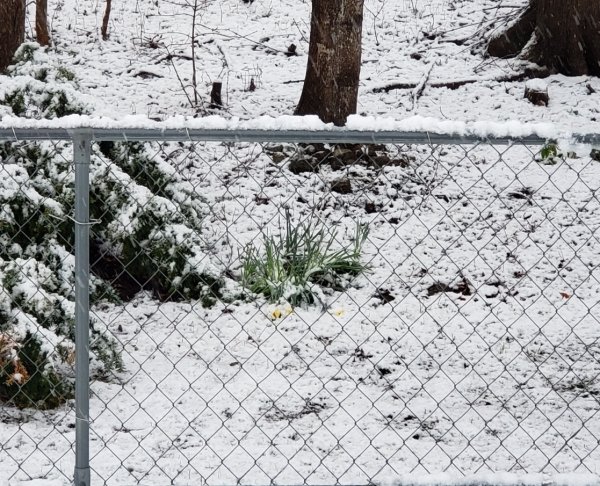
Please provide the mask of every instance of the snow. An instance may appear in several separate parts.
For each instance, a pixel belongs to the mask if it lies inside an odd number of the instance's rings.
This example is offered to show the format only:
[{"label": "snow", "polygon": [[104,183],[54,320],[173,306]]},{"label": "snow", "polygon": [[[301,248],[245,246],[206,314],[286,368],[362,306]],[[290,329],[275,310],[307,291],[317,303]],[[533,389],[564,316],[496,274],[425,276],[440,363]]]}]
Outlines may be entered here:
[{"label": "snow", "polygon": [[526,88],[527,88],[533,91],[546,92],[547,92],[548,88],[548,85],[547,81],[543,79],[535,78],[536,79],[531,79],[526,82]]},{"label": "snow", "polygon": [[16,486],[63,486],[64,483],[58,480],[38,479],[34,479],[29,481],[17,481],[10,483]]},{"label": "snow", "polygon": [[525,123],[518,121],[477,121],[471,122],[444,120],[416,115],[399,120],[392,118],[354,115],[349,117],[345,127],[341,128],[321,122],[316,116],[305,116],[301,117],[285,115],[277,117],[263,116],[250,120],[212,116],[197,118],[189,118],[177,116],[158,122],[141,115],[131,115],[116,119],[104,117],[98,118],[86,115],[71,115],[57,119],[32,120],[9,116],[4,116],[0,121],[0,129],[8,130],[25,129],[33,130],[52,129],[65,129],[69,130],[86,129],[114,130],[117,137],[120,131],[144,130],[157,132],[155,136],[160,138],[160,132],[167,130],[206,130],[206,139],[211,140],[211,131],[227,131],[242,134],[247,131],[329,131],[342,132],[346,131],[375,132],[431,133],[453,137],[470,136],[482,138],[523,138],[536,136],[543,139],[564,140],[566,144],[577,135],[585,135],[586,133],[573,133],[556,124],[548,123]]},{"label": "snow", "polygon": [[540,474],[530,474],[525,476],[513,473],[505,473],[481,474],[459,478],[450,474],[445,473],[422,476],[406,475],[401,481],[394,483],[390,483],[389,486],[494,486],[543,486],[547,485],[558,486],[594,486],[600,483],[597,476],[589,474],[557,474],[548,476]]},{"label": "snow", "polygon": [[473,135],[481,137],[525,137],[535,135],[544,138],[557,138],[561,133],[557,127],[549,123],[523,123],[516,121],[499,122],[489,121],[482,121],[467,123],[459,121],[441,120],[429,117],[413,116],[400,120],[391,118],[354,115],[349,117],[345,129],[321,122],[316,116],[293,116],[285,115],[277,117],[263,116],[250,120],[241,120],[237,118],[226,118],[219,116],[210,116],[198,118],[174,117],[158,122],[141,115],[125,116],[119,119],[97,118],[86,115],[70,115],[59,119],[47,120],[32,120],[9,116],[2,117],[0,125],[0,129],[76,129],[153,130],[158,131],[170,129],[181,130],[213,130],[246,131],[254,130],[285,131],[301,130],[306,131],[321,131],[334,130],[422,132],[450,135]]},{"label": "snow", "polygon": [[[450,136],[555,138],[565,155],[574,146],[579,156],[548,165],[534,158],[539,148],[516,143],[508,147],[390,146],[393,155],[414,157],[408,167],[369,168],[363,165],[294,176],[287,168],[294,145],[278,165],[256,144],[188,143],[195,156],[176,155],[181,146],[162,146],[180,179],[176,201],[184,202],[190,193],[202,194],[208,206],[202,233],[213,253],[194,255],[193,265],[216,272],[235,267],[239,250],[266,230],[276,234],[283,207],[291,207],[297,220],[313,213],[342,236],[359,220],[371,224],[365,252],[372,272],[355,280],[347,292],[321,292],[322,305],[295,309],[287,303],[244,302],[205,309],[195,302],[161,303],[143,293],[125,305],[100,305],[92,309],[99,329],[106,327],[120,342],[126,367],[122,373],[91,383],[92,484],[193,484],[306,484],[467,485],[600,486],[598,301],[598,229],[600,225],[600,163],[589,160],[589,147],[572,145],[573,134],[600,132],[598,78],[554,75],[545,80],[495,81],[502,75],[520,72],[524,62],[483,58],[470,40],[498,14],[525,1],[366,0],[363,61],[358,114],[350,117],[345,129],[324,124],[315,117],[291,117],[300,93],[306,62],[310,2],[286,0],[205,2],[198,43],[200,93],[204,100],[213,80],[223,80],[226,109],[221,114],[196,113],[187,102],[176,75],[191,80],[190,48],[185,36],[188,20],[179,7],[163,1],[114,2],[109,42],[98,40],[103,3],[92,0],[49,0],[56,49],[41,53],[46,61],[68,67],[78,79],[69,90],[89,106],[91,115],[32,121],[0,111],[0,129],[135,130],[424,132]],[[0,410],[0,483],[12,486],[68,485],[73,472],[74,406],[72,402],[50,412]],[[14,161],[2,161],[10,190],[46,203],[26,186]],[[523,98],[524,87],[552,87],[550,107],[535,107]],[[474,295],[427,292],[436,281],[451,284],[463,277]],[[342,174],[352,178],[354,193],[343,197],[328,192],[329,185]],[[28,77],[0,78],[0,96],[34,81]],[[425,87],[417,100],[413,89],[375,92],[398,81]],[[18,291],[40,306],[43,293],[25,285]],[[18,313],[18,331],[37,330],[26,313]],[[147,40],[153,37],[178,55],[168,62],[163,47],[152,48]],[[175,224],[172,237],[180,243],[191,236]],[[476,80],[452,90],[432,84]],[[118,221],[130,225],[136,220],[133,208]],[[380,289],[388,289],[395,300],[386,302],[377,296]],[[298,46],[299,56],[283,56],[292,41]],[[225,292],[234,295],[240,288],[228,279]],[[373,214],[363,210],[369,201],[379,209]],[[136,195],[145,205],[150,195],[142,190]],[[252,76],[258,89],[246,90]],[[154,201],[172,212],[175,205]],[[141,72],[161,76],[143,80]],[[67,272],[57,282],[65,287]],[[47,206],[61,216],[61,207]]]}]

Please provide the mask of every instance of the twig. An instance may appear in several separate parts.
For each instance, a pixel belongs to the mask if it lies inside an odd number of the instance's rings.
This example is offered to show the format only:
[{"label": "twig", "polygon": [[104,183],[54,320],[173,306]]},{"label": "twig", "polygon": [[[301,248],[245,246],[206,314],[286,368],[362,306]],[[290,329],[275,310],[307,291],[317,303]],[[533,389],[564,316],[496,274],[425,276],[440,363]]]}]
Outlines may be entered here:
[{"label": "twig", "polygon": [[168,59],[170,60],[174,70],[177,78],[186,97],[191,107],[194,109],[195,107],[193,100],[190,97],[187,91],[186,87],[181,78],[173,60],[173,56],[170,53],[168,47],[164,47],[169,55]]},{"label": "twig", "polygon": [[412,104],[410,111],[414,110],[416,106],[418,100],[423,93],[435,63],[432,62],[429,68],[422,78],[418,85],[416,85],[411,94],[411,98]]},{"label": "twig", "polygon": [[301,37],[303,41],[307,43],[309,42],[306,38],[304,34],[297,23],[295,19],[293,22],[293,23],[296,27],[299,32]]}]

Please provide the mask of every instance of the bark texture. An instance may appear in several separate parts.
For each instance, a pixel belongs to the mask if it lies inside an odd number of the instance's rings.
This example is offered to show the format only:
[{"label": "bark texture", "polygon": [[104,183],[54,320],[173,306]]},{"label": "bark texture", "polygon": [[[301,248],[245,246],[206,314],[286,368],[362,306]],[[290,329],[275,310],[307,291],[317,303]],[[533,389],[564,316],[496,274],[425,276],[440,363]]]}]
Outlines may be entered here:
[{"label": "bark texture", "polygon": [[36,39],[39,44],[43,46],[48,46],[51,44],[51,40],[48,25],[47,0],[36,0]]},{"label": "bark texture", "polygon": [[491,40],[488,47],[488,53],[493,56],[508,57],[519,55],[540,65],[545,66],[556,72],[568,75],[600,75],[600,0],[530,0],[530,5],[515,23],[499,36]]},{"label": "bark texture", "polygon": [[356,113],[361,64],[361,51],[363,8],[364,0],[312,0],[311,28],[308,61],[302,94],[295,113],[299,115],[318,115],[322,121],[341,126],[345,124],[348,115]]},{"label": "bark texture", "polygon": [[110,19],[111,9],[111,4],[112,4],[111,0],[106,0],[105,10],[102,23],[101,30],[102,39],[105,41],[109,39],[108,28]]},{"label": "bark texture", "polygon": [[0,72],[3,72],[10,63],[16,50],[24,42],[25,26],[25,0],[0,0]]}]

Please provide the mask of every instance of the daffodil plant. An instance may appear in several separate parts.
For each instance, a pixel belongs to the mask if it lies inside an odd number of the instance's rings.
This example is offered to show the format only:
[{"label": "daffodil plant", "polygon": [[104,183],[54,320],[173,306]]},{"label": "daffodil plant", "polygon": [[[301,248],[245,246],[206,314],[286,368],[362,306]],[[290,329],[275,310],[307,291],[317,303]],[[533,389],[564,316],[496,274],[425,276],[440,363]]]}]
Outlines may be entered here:
[{"label": "daffodil plant", "polygon": [[271,302],[286,301],[294,305],[305,303],[312,304],[316,299],[312,286],[319,285],[340,290],[344,290],[344,275],[354,276],[363,273],[368,267],[361,262],[361,252],[369,232],[368,225],[357,224],[352,243],[348,246],[339,248],[336,244],[338,231],[329,231],[316,221],[312,220],[294,225],[290,213],[286,211],[285,220],[285,231],[276,237],[263,233],[263,251],[259,250],[253,243],[247,245],[242,255],[242,284],[253,293],[265,295]]}]

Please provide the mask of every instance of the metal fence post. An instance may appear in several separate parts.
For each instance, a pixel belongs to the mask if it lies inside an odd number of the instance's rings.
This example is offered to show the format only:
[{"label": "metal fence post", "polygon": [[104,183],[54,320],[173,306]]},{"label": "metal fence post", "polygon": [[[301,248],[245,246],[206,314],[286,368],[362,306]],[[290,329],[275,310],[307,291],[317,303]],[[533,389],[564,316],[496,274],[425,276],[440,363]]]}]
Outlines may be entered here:
[{"label": "metal fence post", "polygon": [[78,132],[73,135],[73,151],[75,170],[75,291],[76,307],[75,311],[76,357],[76,375],[75,396],[76,418],[76,459],[74,477],[74,486],[90,486],[89,447],[89,175],[91,148],[91,135]]}]

